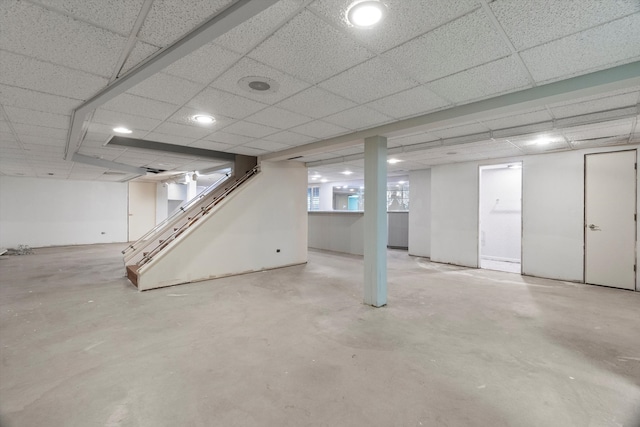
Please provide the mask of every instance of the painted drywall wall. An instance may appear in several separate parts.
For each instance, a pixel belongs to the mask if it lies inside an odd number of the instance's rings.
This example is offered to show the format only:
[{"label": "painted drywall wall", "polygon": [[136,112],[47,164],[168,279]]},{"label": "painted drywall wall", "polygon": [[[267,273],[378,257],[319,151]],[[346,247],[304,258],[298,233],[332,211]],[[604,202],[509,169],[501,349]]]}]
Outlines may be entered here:
[{"label": "painted drywall wall", "polygon": [[176,243],[162,252],[139,270],[139,289],[143,290],[217,277],[303,263],[307,261],[307,219],[306,200],[307,168],[298,162],[262,162],[261,167],[262,171],[221,203],[214,213],[209,214],[176,239]]},{"label": "painted drywall wall", "polygon": [[[474,163],[455,164],[434,166],[431,170],[431,259],[433,261],[472,267],[478,267],[478,166]],[[415,210],[412,202],[411,210]]]},{"label": "painted drywall wall", "polygon": [[520,168],[510,168],[506,167],[496,168],[484,168],[480,170],[480,258],[512,262],[520,262],[521,254],[521,234],[522,230],[521,217],[522,211],[521,207],[522,173]]},{"label": "painted drywall wall", "polygon": [[411,185],[409,219],[408,244],[408,251],[410,255],[425,257],[431,257],[431,169],[410,171],[409,180]]},{"label": "painted drywall wall", "polygon": [[143,236],[155,226],[156,220],[156,183],[150,182],[129,182],[128,215],[128,238],[130,242],[134,242]]},{"label": "painted drywall wall", "polygon": [[30,178],[0,176],[0,247],[15,247],[22,244],[34,247],[121,242],[127,241],[127,183],[121,183]]},{"label": "painted drywall wall", "polygon": [[157,225],[158,224],[163,221],[167,218],[169,213],[168,196],[168,185],[164,185],[161,183],[156,183],[156,216],[155,220]]},{"label": "painted drywall wall", "polygon": [[335,212],[309,212],[308,217],[308,244],[310,248],[327,250],[357,255],[364,255],[364,212]]}]

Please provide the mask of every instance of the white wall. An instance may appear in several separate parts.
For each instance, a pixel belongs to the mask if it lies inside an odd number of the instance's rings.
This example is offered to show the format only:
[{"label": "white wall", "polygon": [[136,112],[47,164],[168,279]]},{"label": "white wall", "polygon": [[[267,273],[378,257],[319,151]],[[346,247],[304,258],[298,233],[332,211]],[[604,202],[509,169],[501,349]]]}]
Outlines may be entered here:
[{"label": "white wall", "polygon": [[0,176],[0,247],[14,247],[23,244],[33,247],[120,242],[127,242],[127,183],[79,181]]},{"label": "white wall", "polygon": [[480,253],[482,258],[504,261],[520,262],[521,256],[521,236],[522,230],[521,213],[522,169],[504,167],[498,168],[482,169],[480,179]]},{"label": "white wall", "polygon": [[427,257],[431,257],[431,169],[425,169],[427,170],[411,171],[409,176],[410,188],[409,232],[408,249],[409,254],[417,256]]},{"label": "white wall", "polygon": [[[478,165],[473,163],[455,164],[434,166],[431,170],[431,260],[434,261],[472,267],[478,267]],[[410,210],[414,210],[413,202]]]},{"label": "white wall", "polygon": [[156,225],[163,221],[167,218],[169,213],[168,208],[168,185],[166,186],[160,183],[156,184]]},{"label": "white wall", "polygon": [[163,251],[150,262],[140,268],[138,286],[142,290],[217,277],[303,263],[307,261],[307,209],[306,202],[307,170],[304,164],[297,162],[262,162],[260,173],[240,189],[224,200],[217,208],[176,239],[176,244]]},{"label": "white wall", "polygon": [[364,216],[363,212],[315,212],[311,211],[308,215],[308,246],[311,248],[320,249],[359,255],[364,255]]}]

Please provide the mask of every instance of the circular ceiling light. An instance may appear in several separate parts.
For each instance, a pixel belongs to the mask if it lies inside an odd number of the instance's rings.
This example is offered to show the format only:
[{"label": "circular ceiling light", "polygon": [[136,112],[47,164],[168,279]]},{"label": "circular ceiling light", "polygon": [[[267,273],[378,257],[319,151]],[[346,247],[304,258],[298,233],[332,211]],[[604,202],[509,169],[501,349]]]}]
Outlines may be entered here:
[{"label": "circular ceiling light", "polygon": [[347,11],[347,19],[353,26],[361,28],[369,28],[381,21],[384,17],[386,9],[383,3],[379,1],[370,0],[364,1],[353,4]]},{"label": "circular ceiling light", "polygon": [[113,128],[113,131],[118,133],[127,134],[131,134],[132,132],[133,131],[129,129],[124,127],[115,127],[117,128]]},{"label": "circular ceiling light", "polygon": [[402,161],[400,160],[395,158],[392,158],[387,160],[387,162],[390,164],[396,164]]},{"label": "circular ceiling light", "polygon": [[215,122],[215,118],[213,116],[207,115],[196,115],[191,118],[198,123],[203,124],[211,124]]},{"label": "circular ceiling light", "polygon": [[238,81],[238,86],[242,89],[248,92],[253,93],[259,94],[276,93],[279,88],[279,84],[275,80],[265,77],[252,76],[248,76],[243,78]]}]

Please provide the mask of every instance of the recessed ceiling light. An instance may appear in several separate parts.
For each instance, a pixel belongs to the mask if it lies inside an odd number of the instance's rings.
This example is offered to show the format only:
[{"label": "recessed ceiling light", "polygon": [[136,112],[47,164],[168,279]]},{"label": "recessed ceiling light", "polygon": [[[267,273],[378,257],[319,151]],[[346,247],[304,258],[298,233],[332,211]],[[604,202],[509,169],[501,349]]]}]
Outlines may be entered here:
[{"label": "recessed ceiling light", "polygon": [[119,133],[127,134],[131,134],[132,132],[133,131],[129,129],[124,127],[117,127],[112,129],[114,130],[112,131]]},{"label": "recessed ceiling light", "polygon": [[402,185],[405,184],[405,181],[399,181],[398,183]]},{"label": "recessed ceiling light", "polygon": [[195,115],[191,118],[195,121],[201,124],[211,124],[215,122],[215,118],[213,116],[207,115]]},{"label": "recessed ceiling light", "polygon": [[552,142],[551,141],[549,138],[542,137],[540,137],[534,141],[534,144],[539,145],[546,145]]},{"label": "recessed ceiling light", "polygon": [[352,192],[356,190],[352,188],[348,190],[350,191],[351,192]]},{"label": "recessed ceiling light", "polygon": [[328,182],[328,180],[326,179],[322,179],[321,182],[324,183]]},{"label": "recessed ceiling light", "polygon": [[387,162],[390,164],[396,164],[402,161],[400,160],[395,158],[392,158],[387,160]]},{"label": "recessed ceiling light", "polygon": [[384,4],[381,2],[372,0],[370,1],[364,1],[353,4],[347,11],[347,20],[353,25],[360,28],[369,28],[373,26],[383,19],[386,11]]},{"label": "recessed ceiling light", "polygon": [[353,174],[353,172],[348,170],[344,171],[341,173],[345,175],[349,175]]}]

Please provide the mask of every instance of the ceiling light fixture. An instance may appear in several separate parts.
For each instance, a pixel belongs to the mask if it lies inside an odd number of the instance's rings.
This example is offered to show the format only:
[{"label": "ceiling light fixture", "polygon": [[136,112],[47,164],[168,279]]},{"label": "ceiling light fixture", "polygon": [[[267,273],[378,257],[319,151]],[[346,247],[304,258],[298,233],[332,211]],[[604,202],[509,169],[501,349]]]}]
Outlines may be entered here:
[{"label": "ceiling light fixture", "polygon": [[369,28],[381,21],[384,17],[386,10],[383,2],[371,0],[372,1],[362,1],[354,4],[347,10],[347,20],[354,26],[360,28]]},{"label": "ceiling light fixture", "polygon": [[215,122],[215,118],[213,116],[207,115],[195,115],[191,118],[195,121],[201,124],[211,124]]},{"label": "ceiling light fixture", "polygon": [[353,172],[348,170],[344,171],[341,173],[345,175],[349,175],[353,174]]},{"label": "ceiling light fixture", "polygon": [[322,179],[321,182],[324,183],[328,182],[328,180],[326,179]]},{"label": "ceiling light fixture", "polygon": [[131,134],[132,132],[133,131],[129,129],[124,127],[115,127],[117,128],[113,128],[113,131],[118,133],[127,134]]},{"label": "ceiling light fixture", "polygon": [[395,158],[392,158],[387,160],[387,162],[390,164],[396,164],[402,161],[400,160]]}]

